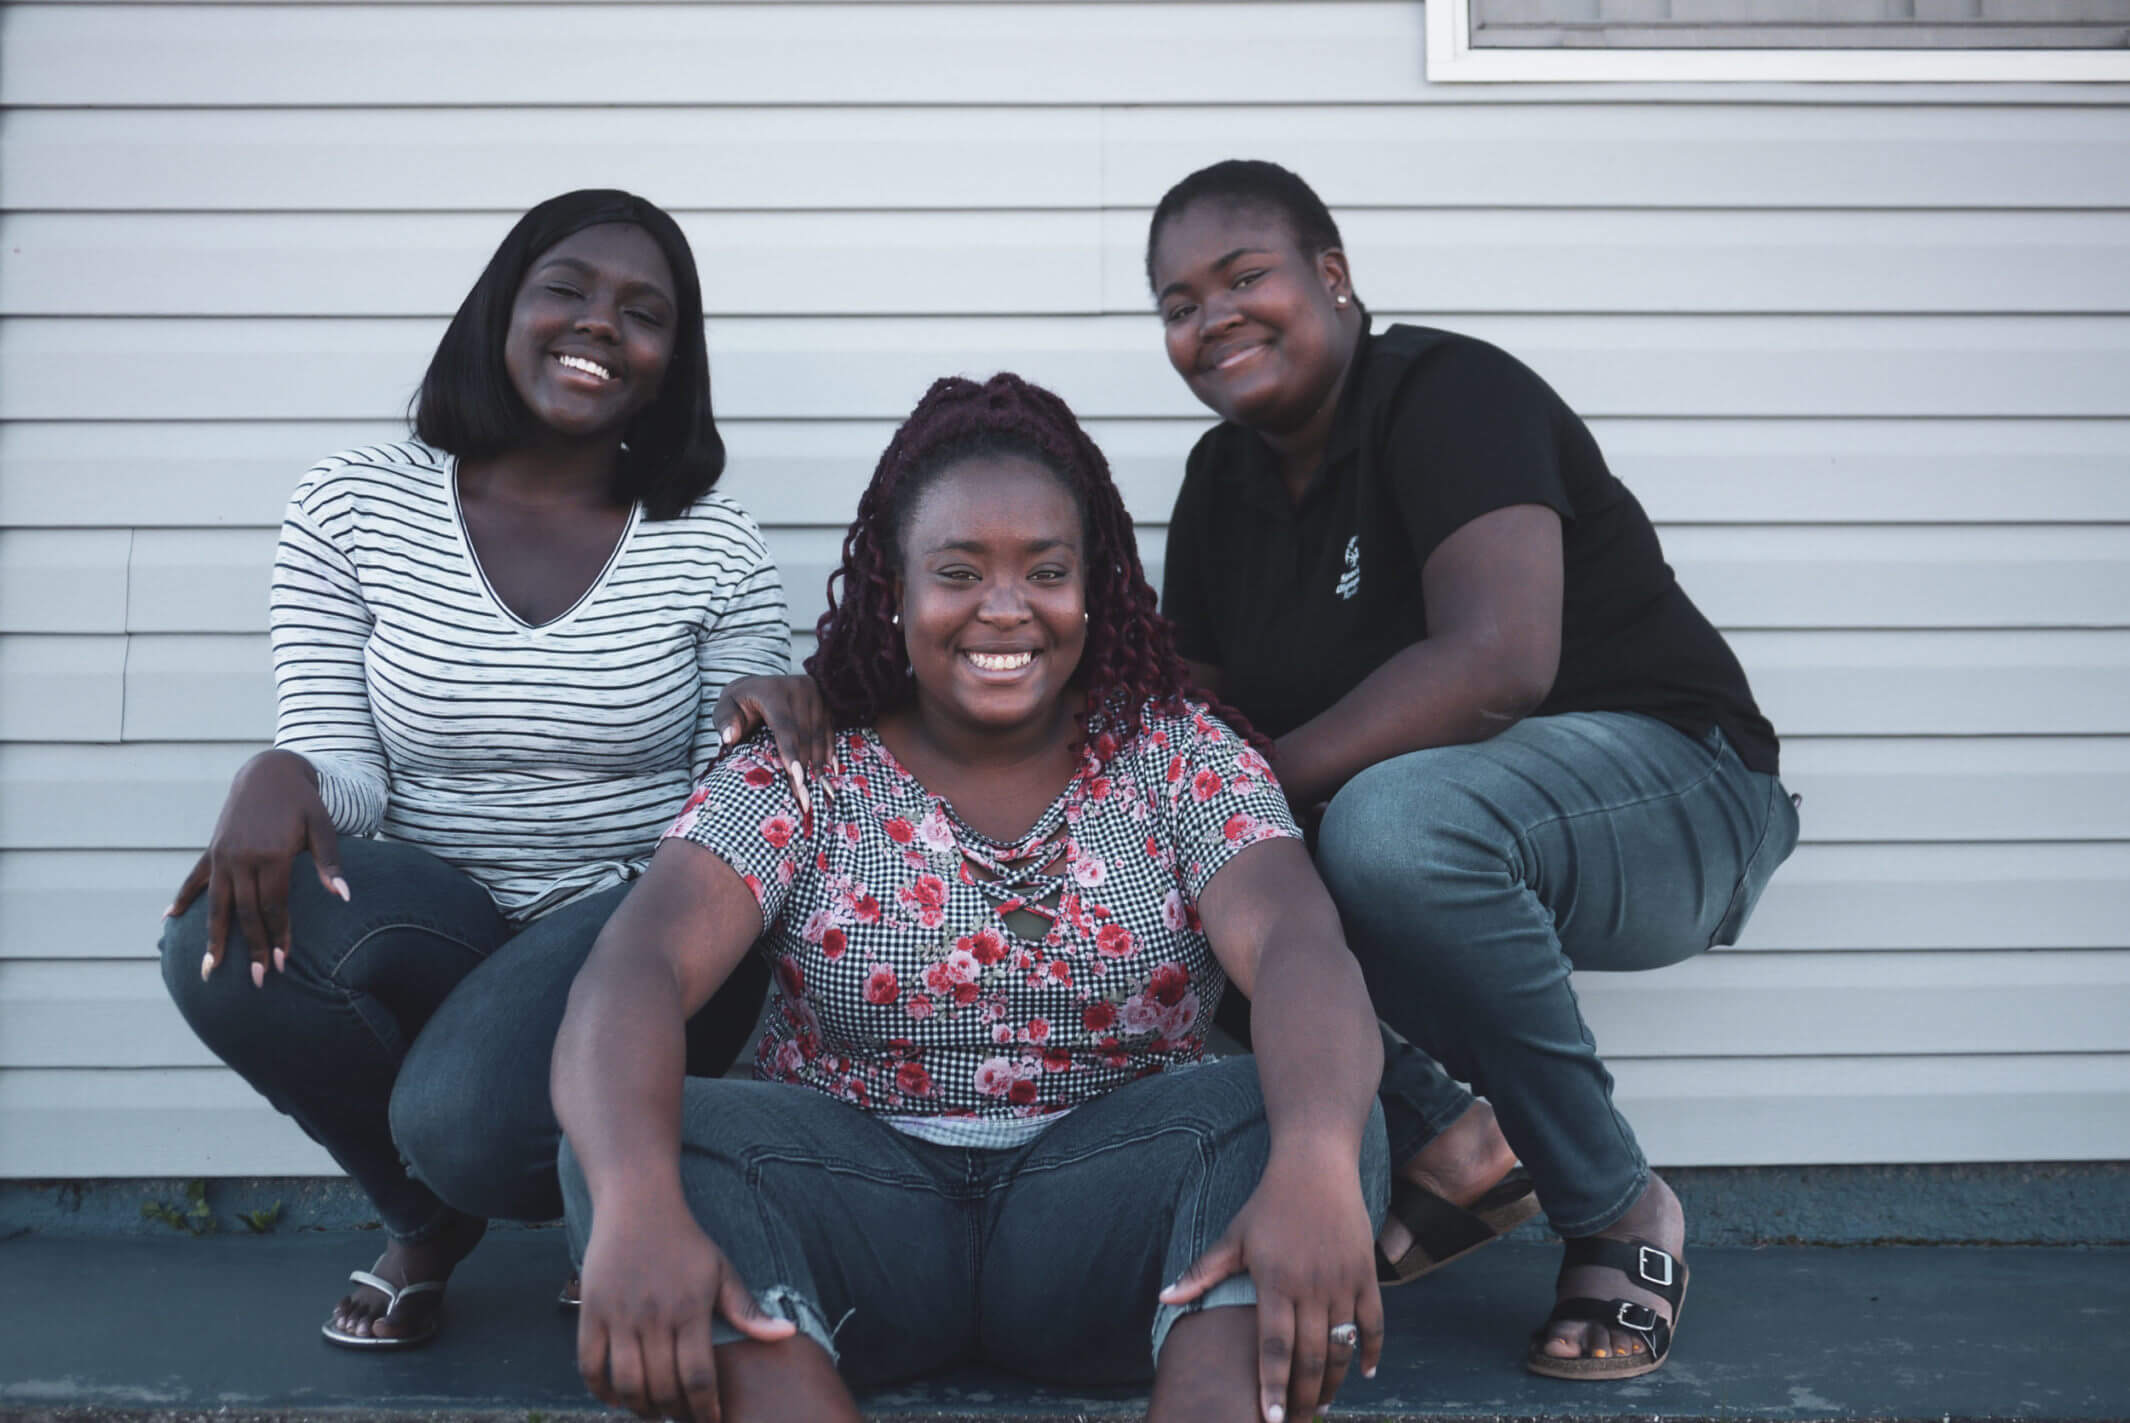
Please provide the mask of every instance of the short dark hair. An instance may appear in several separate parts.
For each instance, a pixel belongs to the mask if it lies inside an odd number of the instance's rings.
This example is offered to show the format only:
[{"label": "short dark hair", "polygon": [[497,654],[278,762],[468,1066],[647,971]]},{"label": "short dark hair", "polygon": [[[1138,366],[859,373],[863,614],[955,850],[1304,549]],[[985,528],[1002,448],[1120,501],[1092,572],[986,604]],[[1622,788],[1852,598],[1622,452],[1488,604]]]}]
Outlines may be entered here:
[{"label": "short dark hair", "polygon": [[505,364],[504,349],[518,287],[538,257],[575,232],[602,224],[628,224],[642,229],[659,247],[673,275],[677,308],[672,355],[657,398],[630,423],[616,479],[616,497],[641,504],[652,520],[675,518],[714,486],[724,469],[725,449],[713,418],[700,280],[688,241],[671,215],[644,198],[618,190],[584,188],[546,200],[525,213],[506,235],[445,331],[410,408],[410,424],[421,441],[462,458],[484,458],[529,444],[535,438],[534,418],[514,389]]},{"label": "short dark hair", "polygon": [[1313,257],[1329,249],[1344,248],[1338,227],[1321,199],[1299,175],[1277,164],[1263,160],[1227,159],[1197,170],[1171,187],[1159,202],[1150,221],[1145,258],[1147,279],[1152,287],[1155,245],[1165,224],[1202,200],[1269,207],[1287,222],[1300,250]]}]

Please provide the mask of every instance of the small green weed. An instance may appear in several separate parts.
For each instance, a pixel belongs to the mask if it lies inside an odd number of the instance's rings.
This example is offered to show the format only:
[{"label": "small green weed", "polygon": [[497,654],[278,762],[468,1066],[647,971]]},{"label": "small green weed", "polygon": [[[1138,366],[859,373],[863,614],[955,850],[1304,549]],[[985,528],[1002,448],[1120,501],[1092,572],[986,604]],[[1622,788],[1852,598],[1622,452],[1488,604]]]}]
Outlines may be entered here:
[{"label": "small green weed", "polygon": [[185,1204],[182,1209],[161,1201],[144,1202],[141,1207],[144,1218],[155,1220],[181,1232],[197,1237],[216,1233],[219,1228],[206,1198],[204,1180],[196,1179],[186,1184]]}]

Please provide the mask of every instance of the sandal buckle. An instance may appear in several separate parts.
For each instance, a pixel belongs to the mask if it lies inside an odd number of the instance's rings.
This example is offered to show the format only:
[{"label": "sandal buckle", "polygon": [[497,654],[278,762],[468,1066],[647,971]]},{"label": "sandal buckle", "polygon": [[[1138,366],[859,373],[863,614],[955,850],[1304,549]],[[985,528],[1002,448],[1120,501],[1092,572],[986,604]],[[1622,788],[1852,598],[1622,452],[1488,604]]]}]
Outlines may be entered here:
[{"label": "sandal buckle", "polygon": [[1673,1283],[1674,1277],[1673,1260],[1667,1253],[1654,1247],[1645,1245],[1639,1248],[1637,1270],[1643,1281],[1660,1287],[1669,1288]]},{"label": "sandal buckle", "polygon": [[1660,1319],[1652,1308],[1629,1301],[1617,1301],[1616,1322],[1629,1329],[1643,1333],[1652,1331]]}]

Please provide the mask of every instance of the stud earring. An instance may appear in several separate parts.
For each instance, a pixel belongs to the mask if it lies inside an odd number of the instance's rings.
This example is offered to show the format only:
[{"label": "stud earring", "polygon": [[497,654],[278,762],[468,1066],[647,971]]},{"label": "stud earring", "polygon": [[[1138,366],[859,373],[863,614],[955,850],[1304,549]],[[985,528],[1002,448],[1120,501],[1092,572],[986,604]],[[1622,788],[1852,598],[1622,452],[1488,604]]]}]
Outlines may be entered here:
[{"label": "stud earring", "polygon": [[1349,304],[1349,296],[1342,294],[1335,298],[1335,305],[1343,308]]},{"label": "stud earring", "polygon": [[901,621],[899,611],[891,614],[891,624],[899,627]]}]

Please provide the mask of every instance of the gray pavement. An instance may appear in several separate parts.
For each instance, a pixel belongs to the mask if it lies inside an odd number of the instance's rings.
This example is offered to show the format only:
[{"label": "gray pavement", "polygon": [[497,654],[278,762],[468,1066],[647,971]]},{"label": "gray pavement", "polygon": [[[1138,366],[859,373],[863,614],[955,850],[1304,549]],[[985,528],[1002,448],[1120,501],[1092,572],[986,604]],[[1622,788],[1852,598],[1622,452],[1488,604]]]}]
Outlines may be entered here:
[{"label": "gray pavement", "polygon": [[[1679,1342],[1666,1369],[1640,1380],[1602,1386],[1538,1379],[1520,1368],[1521,1341],[1543,1311],[1556,1256],[1548,1248],[1511,1241],[1388,1297],[1392,1344],[1377,1380],[1351,1382],[1334,1416],[1406,1419],[2112,1419],[2130,1417],[2130,1249],[2001,1247],[1707,1247],[1691,1254],[1694,1276]],[[557,1231],[495,1233],[453,1280],[446,1334],[428,1349],[381,1356],[332,1349],[316,1332],[348,1269],[369,1264],[379,1246],[375,1232],[304,1232],[263,1237],[64,1239],[29,1233],[0,1244],[0,1412],[10,1419],[213,1416],[228,1423],[255,1417],[530,1419],[597,1410],[574,1377],[572,1323],[552,1302],[567,1267]],[[1134,1394],[1072,1395],[975,1369],[872,1393],[868,1414],[894,1420],[1109,1420],[1139,1416]]]}]

